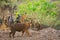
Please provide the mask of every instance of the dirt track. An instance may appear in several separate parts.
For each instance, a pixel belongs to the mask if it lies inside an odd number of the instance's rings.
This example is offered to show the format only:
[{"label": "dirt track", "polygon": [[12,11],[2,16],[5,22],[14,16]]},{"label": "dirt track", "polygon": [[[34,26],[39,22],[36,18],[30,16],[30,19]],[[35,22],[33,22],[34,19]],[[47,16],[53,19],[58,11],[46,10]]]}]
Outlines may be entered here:
[{"label": "dirt track", "polygon": [[8,33],[9,35],[9,31],[6,31],[0,30],[0,40],[60,40],[59,34],[60,36],[60,31],[58,30],[57,30],[50,28],[45,28],[47,29],[43,29],[39,31],[28,30],[31,32],[32,37],[28,37],[25,33],[22,37],[21,34],[21,32],[16,32],[15,37],[16,38],[9,38]]}]

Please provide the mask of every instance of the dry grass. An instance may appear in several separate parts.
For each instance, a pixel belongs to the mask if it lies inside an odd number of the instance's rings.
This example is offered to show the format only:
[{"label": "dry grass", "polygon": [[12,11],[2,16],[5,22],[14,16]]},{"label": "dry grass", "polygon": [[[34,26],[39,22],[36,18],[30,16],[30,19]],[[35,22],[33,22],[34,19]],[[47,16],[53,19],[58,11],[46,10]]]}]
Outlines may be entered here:
[{"label": "dry grass", "polygon": [[7,27],[5,27],[7,26],[3,23],[0,28],[0,30],[8,30],[10,28]]}]

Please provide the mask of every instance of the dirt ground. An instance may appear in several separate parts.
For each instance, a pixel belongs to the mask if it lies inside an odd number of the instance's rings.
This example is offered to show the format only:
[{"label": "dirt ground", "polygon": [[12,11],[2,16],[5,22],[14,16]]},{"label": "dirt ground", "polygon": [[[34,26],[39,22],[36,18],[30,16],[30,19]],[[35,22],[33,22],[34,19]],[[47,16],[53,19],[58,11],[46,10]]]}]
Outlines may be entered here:
[{"label": "dirt ground", "polygon": [[[26,33],[22,36],[21,37],[21,32],[16,32],[15,37],[16,38],[10,38],[9,35],[10,30],[5,30],[6,29],[5,27],[3,28],[4,30],[1,30],[0,28],[0,40],[60,40],[60,30],[56,30],[52,28],[47,28],[37,31],[36,31],[29,29],[30,32],[32,36],[30,37],[28,37]],[[5,28],[5,29],[4,29],[4,28]]]}]

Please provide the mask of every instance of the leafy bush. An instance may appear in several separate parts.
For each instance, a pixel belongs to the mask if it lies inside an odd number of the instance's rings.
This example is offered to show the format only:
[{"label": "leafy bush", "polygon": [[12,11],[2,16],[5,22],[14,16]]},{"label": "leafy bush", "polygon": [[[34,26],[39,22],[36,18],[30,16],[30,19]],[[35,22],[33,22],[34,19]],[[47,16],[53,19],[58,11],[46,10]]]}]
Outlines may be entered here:
[{"label": "leafy bush", "polygon": [[33,0],[31,1],[27,1],[23,3],[22,2],[19,6],[18,4],[17,12],[20,14],[24,14],[24,12],[26,12],[28,17],[32,18],[32,19],[37,21],[41,23],[42,24],[48,25],[52,27],[54,24],[55,26],[56,19],[57,21],[57,16],[58,14],[56,8],[57,8],[56,4],[46,0],[41,0],[35,1],[37,0]]}]

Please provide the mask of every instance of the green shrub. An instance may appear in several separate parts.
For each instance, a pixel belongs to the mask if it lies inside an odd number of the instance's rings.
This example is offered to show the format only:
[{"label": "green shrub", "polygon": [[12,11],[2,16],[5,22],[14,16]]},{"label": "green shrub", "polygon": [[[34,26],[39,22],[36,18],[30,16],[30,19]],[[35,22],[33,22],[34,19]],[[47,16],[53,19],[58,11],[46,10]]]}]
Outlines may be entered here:
[{"label": "green shrub", "polygon": [[38,21],[42,24],[48,25],[52,27],[54,24],[55,26],[56,20],[57,22],[57,17],[58,13],[56,9],[57,8],[56,4],[46,0],[39,0],[37,1],[33,0],[31,1],[27,1],[23,3],[22,3],[19,5],[18,6],[17,12],[21,14],[25,14],[23,13],[26,12],[28,17],[32,18],[34,20]]}]

